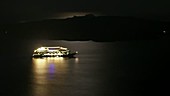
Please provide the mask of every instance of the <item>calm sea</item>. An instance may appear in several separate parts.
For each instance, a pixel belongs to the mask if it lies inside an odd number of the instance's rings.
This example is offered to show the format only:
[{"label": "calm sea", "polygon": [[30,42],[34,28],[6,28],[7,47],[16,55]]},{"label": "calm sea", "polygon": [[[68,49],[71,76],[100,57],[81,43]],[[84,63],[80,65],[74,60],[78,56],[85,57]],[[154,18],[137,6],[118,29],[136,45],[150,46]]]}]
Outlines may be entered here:
[{"label": "calm sea", "polygon": [[[44,40],[38,40],[34,41],[26,40],[21,42],[15,41],[10,41],[3,43],[3,46],[1,46],[0,67],[0,96],[144,96],[148,95],[149,96],[158,95],[162,96],[168,93],[169,89],[168,71],[169,58],[167,53],[169,52],[169,41],[160,40],[140,41],[104,42],[82,41],[66,41]],[[57,57],[49,58],[33,58],[31,57],[33,50],[42,46],[61,46],[69,48],[72,51],[78,51],[79,53],[73,58],[61,58]]]}]

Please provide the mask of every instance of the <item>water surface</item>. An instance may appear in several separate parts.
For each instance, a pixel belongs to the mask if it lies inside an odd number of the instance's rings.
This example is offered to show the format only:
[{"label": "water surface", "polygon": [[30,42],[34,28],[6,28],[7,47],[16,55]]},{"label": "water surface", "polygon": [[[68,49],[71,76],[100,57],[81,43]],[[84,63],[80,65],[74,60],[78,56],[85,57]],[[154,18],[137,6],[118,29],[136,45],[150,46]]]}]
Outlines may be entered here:
[{"label": "water surface", "polygon": [[[151,41],[109,42],[78,41],[66,41],[44,40],[40,41],[25,41],[17,43],[16,42],[16,46],[10,47],[7,43],[5,46],[7,47],[2,48],[3,50],[1,57],[0,74],[1,78],[0,83],[1,83],[0,94],[2,96],[142,96],[151,95],[155,94],[160,95],[167,93],[167,88],[168,82],[165,75],[169,72],[166,69],[168,62],[166,55],[168,51],[168,42],[151,40]],[[58,45],[69,48],[73,51],[79,51],[75,58],[64,58],[60,57],[42,58],[31,58],[32,51],[38,47],[45,46],[54,46]],[[11,55],[7,54],[11,53]]]}]

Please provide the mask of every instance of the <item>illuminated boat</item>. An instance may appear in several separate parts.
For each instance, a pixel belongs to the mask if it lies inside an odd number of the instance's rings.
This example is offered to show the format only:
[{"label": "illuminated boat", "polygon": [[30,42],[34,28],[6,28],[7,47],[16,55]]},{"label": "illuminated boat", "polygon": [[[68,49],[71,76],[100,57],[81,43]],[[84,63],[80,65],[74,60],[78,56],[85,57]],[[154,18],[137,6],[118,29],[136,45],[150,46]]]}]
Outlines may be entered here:
[{"label": "illuminated boat", "polygon": [[56,47],[41,47],[35,50],[34,51],[32,57],[74,57],[74,55],[75,55],[79,52],[75,51],[77,52],[72,52],[67,48],[62,47],[58,46]]}]

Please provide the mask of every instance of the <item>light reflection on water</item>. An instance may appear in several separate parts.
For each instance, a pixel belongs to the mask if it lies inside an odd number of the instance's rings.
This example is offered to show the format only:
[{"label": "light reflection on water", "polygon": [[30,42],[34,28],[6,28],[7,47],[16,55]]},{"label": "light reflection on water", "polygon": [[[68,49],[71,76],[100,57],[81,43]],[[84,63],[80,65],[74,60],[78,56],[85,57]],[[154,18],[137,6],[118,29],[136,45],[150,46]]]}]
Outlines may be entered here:
[{"label": "light reflection on water", "polygon": [[[33,58],[32,60],[33,64],[33,68],[32,73],[33,71],[32,84],[32,95],[36,96],[40,96],[41,95],[46,96],[53,93],[49,93],[51,92],[55,92],[53,88],[52,90],[53,86],[55,88],[60,88],[60,92],[62,90],[62,86],[67,83],[68,74],[70,73],[69,70],[69,64],[72,64],[74,68],[74,64],[78,63],[78,58],[71,58],[73,59],[58,57],[50,57],[48,58]],[[73,61],[73,63],[68,63],[68,61]]]},{"label": "light reflection on water", "polygon": [[33,68],[35,75],[39,75],[47,73],[50,73],[52,69],[54,73],[55,70],[55,67],[59,69],[61,72],[62,70],[62,69],[66,67],[66,62],[67,64],[66,60],[65,60],[62,58],[37,58],[35,59],[34,57],[33,62],[34,70]]}]

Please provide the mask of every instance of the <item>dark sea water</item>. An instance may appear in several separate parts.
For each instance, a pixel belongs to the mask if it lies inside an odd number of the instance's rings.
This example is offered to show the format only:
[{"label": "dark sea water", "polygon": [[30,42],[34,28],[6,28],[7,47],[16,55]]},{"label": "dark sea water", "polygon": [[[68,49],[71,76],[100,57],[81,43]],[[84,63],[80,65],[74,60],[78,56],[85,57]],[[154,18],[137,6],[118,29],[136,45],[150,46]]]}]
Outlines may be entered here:
[{"label": "dark sea water", "polygon": [[[169,62],[169,41],[167,40],[126,41],[108,42],[79,41],[66,41],[44,40],[25,40],[23,41],[8,41],[4,43],[2,41],[1,45],[0,68],[0,96],[147,96],[151,96],[155,95],[164,96],[165,94],[169,94],[169,70],[168,66]],[[57,45],[69,48],[72,51],[79,51],[75,58],[33,58],[31,57],[33,50],[38,47],[45,46],[59,46]]]}]

